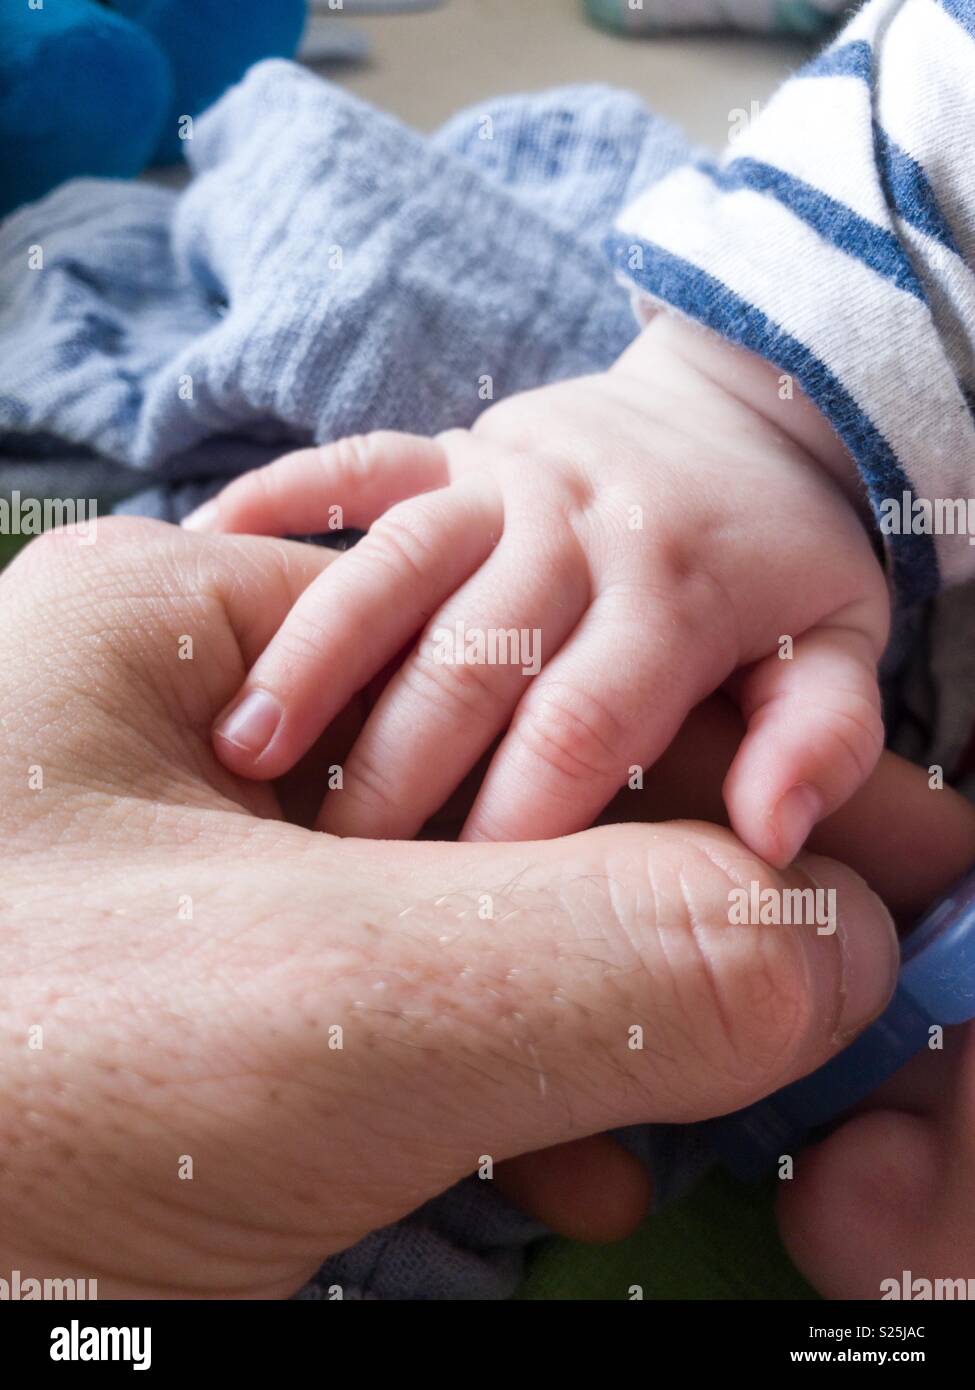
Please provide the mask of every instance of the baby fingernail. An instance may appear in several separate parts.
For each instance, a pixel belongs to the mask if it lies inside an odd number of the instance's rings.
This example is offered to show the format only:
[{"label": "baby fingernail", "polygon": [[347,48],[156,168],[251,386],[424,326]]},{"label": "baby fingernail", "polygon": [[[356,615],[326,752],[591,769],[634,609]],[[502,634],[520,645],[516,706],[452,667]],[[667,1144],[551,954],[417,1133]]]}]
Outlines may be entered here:
[{"label": "baby fingernail", "polygon": [[282,710],[278,701],[267,692],[259,689],[250,692],[215,725],[214,734],[229,743],[253,755],[259,755],[269,744],[280,721]]},{"label": "baby fingernail", "polygon": [[182,528],[194,531],[204,531],[212,529],[218,515],[218,508],[215,500],[210,500],[187,515],[180,524]]},{"label": "baby fingernail", "polygon": [[813,827],[821,817],[824,807],[819,793],[809,784],[802,783],[795,786],[781,798],[774,814],[778,840],[785,860],[789,863],[800,850]]}]

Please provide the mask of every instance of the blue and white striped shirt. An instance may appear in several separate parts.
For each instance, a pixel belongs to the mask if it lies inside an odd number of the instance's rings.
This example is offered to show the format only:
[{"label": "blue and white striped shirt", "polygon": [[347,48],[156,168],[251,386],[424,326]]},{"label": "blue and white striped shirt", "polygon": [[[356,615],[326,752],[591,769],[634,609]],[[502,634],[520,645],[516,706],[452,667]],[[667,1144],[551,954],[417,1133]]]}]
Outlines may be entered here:
[{"label": "blue and white striped shirt", "polygon": [[[975,499],[975,0],[869,0],[826,51],[791,78],[717,161],[683,165],[655,185],[621,214],[610,249],[621,277],[633,285],[638,309],[644,316],[663,302],[766,358],[794,379],[828,418],[856,461],[878,520],[888,499]],[[928,533],[924,524],[885,536],[897,599],[906,605],[975,575],[975,536]]]}]

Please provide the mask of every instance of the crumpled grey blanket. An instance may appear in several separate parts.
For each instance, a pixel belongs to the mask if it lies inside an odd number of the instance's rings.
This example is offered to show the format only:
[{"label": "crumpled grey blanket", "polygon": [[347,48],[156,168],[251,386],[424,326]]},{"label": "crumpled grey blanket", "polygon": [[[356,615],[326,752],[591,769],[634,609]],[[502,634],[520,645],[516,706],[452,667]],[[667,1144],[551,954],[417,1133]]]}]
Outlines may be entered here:
[{"label": "crumpled grey blanket", "polygon": [[683,138],[630,95],[600,87],[579,87],[493,102],[460,115],[428,139],[290,62],[260,63],[198,122],[187,152],[194,179],[184,191],[114,181],[76,180],[0,223],[0,447],[3,483],[44,496],[44,462],[74,460],[87,486],[110,498],[138,490],[126,509],[177,519],[225,478],[295,445],[383,427],[429,432],[470,423],[493,397],[605,366],[636,332],[624,290],[615,284],[599,245],[620,205],[688,154]]}]

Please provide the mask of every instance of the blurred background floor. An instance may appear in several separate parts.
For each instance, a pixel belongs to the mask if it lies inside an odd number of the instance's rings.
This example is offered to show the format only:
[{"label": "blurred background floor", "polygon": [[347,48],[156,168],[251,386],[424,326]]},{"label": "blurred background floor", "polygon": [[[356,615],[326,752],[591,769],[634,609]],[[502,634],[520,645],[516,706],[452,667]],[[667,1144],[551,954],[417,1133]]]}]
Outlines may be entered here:
[{"label": "blurred background floor", "polygon": [[812,49],[804,41],[728,35],[625,37],[597,28],[586,19],[580,0],[448,0],[438,8],[396,15],[325,15],[312,20],[326,32],[335,24],[368,36],[371,50],[364,66],[314,66],[357,94],[423,130],[431,129],[459,109],[496,95],[576,82],[599,81],[626,87],[640,94],[656,111],[680,124],[693,141],[722,146],[728,134],[732,111],[763,102]]}]

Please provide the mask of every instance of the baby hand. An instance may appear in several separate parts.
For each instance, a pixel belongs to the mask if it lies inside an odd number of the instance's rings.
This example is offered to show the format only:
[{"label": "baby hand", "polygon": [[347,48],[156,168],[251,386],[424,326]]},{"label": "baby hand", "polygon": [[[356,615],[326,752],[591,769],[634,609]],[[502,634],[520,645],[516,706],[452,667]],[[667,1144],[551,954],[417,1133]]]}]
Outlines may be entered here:
[{"label": "baby hand", "polygon": [[214,728],[214,747],[226,767],[241,775],[268,780],[292,768],[355,693],[411,646],[385,687],[343,768],[342,789],[325,798],[317,825],[338,835],[411,838],[500,737],[463,831],[466,839],[511,840],[557,836],[586,828],[621,786],[631,784],[665,750],[691,708],[722,685],[736,698],[748,727],[723,788],[731,824],[751,849],[777,867],[791,861],[815,823],[846,800],[870,774],[883,744],[876,667],[888,630],[889,602],[884,575],[859,516],[854,468],[821,415],[800,395],[783,400],[776,369],[679,320],[659,315],[610,371],[516,396],[490,408],[473,427],[427,439],[383,432],[297,452],[236,480],[186,524],[202,529],[294,535],[328,529],[330,517],[369,534],[305,590]]}]

